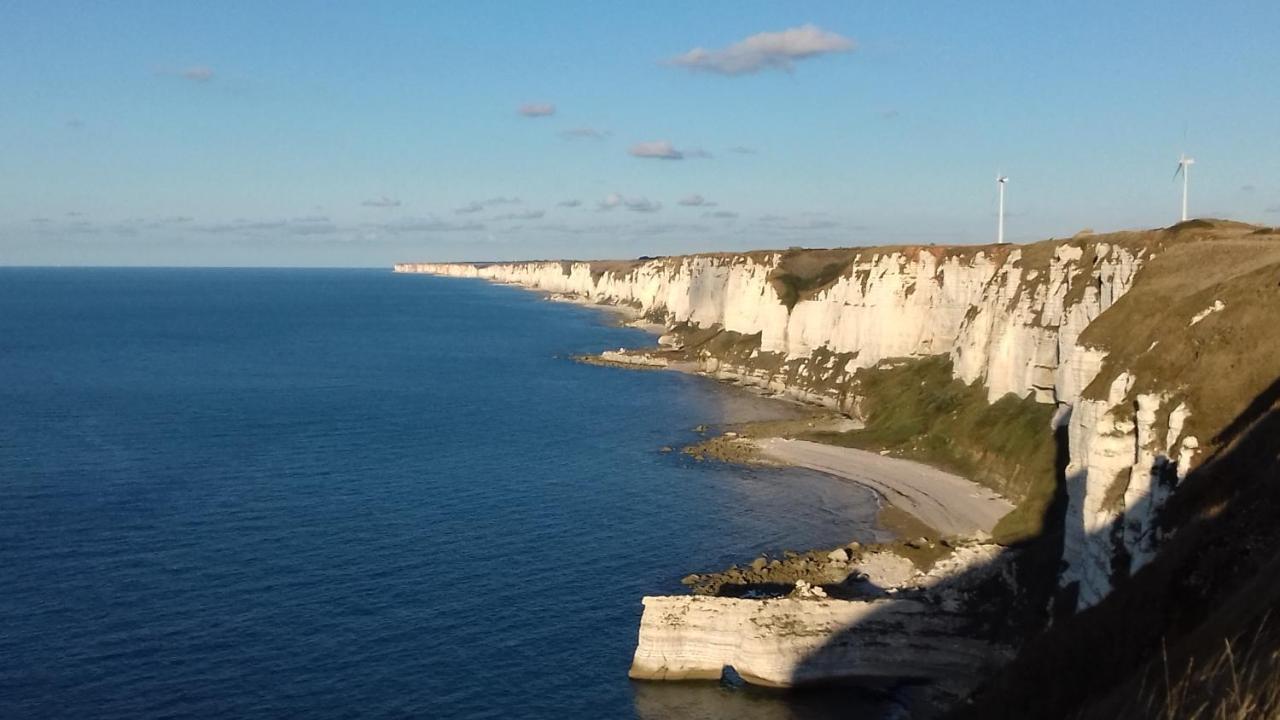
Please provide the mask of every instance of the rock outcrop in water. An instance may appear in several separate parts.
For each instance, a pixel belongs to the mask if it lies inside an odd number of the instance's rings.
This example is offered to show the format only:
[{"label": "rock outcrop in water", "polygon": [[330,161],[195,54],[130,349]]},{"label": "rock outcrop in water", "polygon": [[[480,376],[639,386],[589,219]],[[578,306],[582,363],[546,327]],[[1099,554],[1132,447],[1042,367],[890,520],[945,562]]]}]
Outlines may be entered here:
[{"label": "rock outcrop in water", "polygon": [[[1227,453],[1254,405],[1265,402],[1280,373],[1277,345],[1272,297],[1280,269],[1280,237],[1274,230],[1221,221],[1193,221],[1163,230],[1091,235],[1024,246],[871,248],[700,255],[609,263],[569,262],[397,265],[396,271],[480,278],[629,307],[672,328],[671,344],[687,344],[700,371],[858,415],[858,372],[913,357],[946,356],[955,379],[982,387],[989,403],[1011,396],[1055,408],[1053,426],[1042,429],[1063,441],[1061,476],[1064,502],[1053,510],[1062,529],[1060,553],[1052,566],[1061,587],[1057,611],[1082,611],[1104,602],[1121,581],[1141,575],[1180,528],[1165,511],[1204,460]],[[725,628],[710,620],[698,623],[717,659],[755,657],[756,650],[723,650]],[[779,683],[786,670],[764,664],[746,672]],[[665,612],[690,604],[653,600]],[[650,637],[663,635],[646,613]]]}]

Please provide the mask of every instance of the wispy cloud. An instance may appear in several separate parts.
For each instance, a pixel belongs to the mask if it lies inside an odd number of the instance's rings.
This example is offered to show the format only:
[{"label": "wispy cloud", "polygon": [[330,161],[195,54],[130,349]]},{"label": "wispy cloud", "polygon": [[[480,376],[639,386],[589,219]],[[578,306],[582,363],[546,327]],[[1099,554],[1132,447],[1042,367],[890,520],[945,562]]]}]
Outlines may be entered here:
[{"label": "wispy cloud", "polygon": [[495,206],[519,204],[522,202],[520,198],[514,197],[499,196],[483,200],[470,202],[463,206],[455,209],[454,212],[458,214],[471,214],[480,212],[487,208]]},{"label": "wispy cloud", "polygon": [[82,120],[77,117],[72,117],[66,121],[65,125],[68,129],[75,130],[79,130],[83,128],[84,124]]},{"label": "wispy cloud", "polygon": [[1274,214],[1276,213],[1280,213],[1280,204],[1275,204],[1277,205],[1272,205],[1265,208],[1265,212]]},{"label": "wispy cloud", "polygon": [[633,157],[675,160],[683,159],[686,155],[674,147],[671,142],[664,140],[635,143],[627,150]]},{"label": "wispy cloud", "polygon": [[765,228],[784,231],[808,231],[834,229],[840,225],[836,221],[819,217],[813,217],[793,219],[775,215],[763,215],[758,218],[759,224]]},{"label": "wispy cloud", "polygon": [[608,211],[618,207],[622,207],[633,212],[650,213],[659,211],[662,207],[661,203],[648,200],[647,198],[639,197],[632,198],[623,196],[618,193],[610,193],[605,199],[598,204],[598,211]]},{"label": "wispy cloud", "polygon": [[377,228],[392,233],[430,232],[454,232],[477,231],[485,229],[484,224],[477,222],[454,223],[434,218],[427,218],[423,219],[409,219],[404,221],[379,225]]},{"label": "wispy cloud", "polygon": [[186,67],[179,71],[179,75],[184,78],[193,82],[200,83],[206,83],[212,80],[215,74],[211,68],[203,65]]},{"label": "wispy cloud", "polygon": [[645,222],[633,225],[625,229],[633,235],[648,236],[668,235],[678,233],[705,233],[711,229],[706,225],[694,223],[649,223]]},{"label": "wispy cloud", "polygon": [[670,59],[667,63],[696,72],[708,72],[731,76],[756,73],[766,69],[774,69],[791,72],[796,61],[832,53],[847,52],[854,49],[855,43],[850,39],[809,24],[777,32],[765,32],[750,36],[725,48],[709,50],[699,47]]},{"label": "wispy cloud", "polygon": [[721,211],[707,212],[703,216],[708,218],[723,219],[736,219],[739,215],[737,212],[722,210]]},{"label": "wispy cloud", "polygon": [[1249,184],[1241,186],[1240,191],[1246,193],[1252,193],[1256,190],[1256,186]]},{"label": "wispy cloud", "polygon": [[366,200],[361,203],[363,207],[380,208],[392,208],[399,207],[402,203],[397,199],[393,199],[384,195],[376,198]]},{"label": "wispy cloud", "polygon": [[556,106],[551,103],[525,103],[518,108],[518,113],[522,116],[531,118],[553,116],[556,112]]},{"label": "wispy cloud", "polygon": [[686,158],[700,159],[709,159],[713,157],[712,153],[704,149],[695,147],[693,148],[689,148],[683,151],[683,153]]},{"label": "wispy cloud", "polygon": [[576,208],[582,206],[582,201],[575,199],[565,200],[557,203],[557,207],[572,208]]},{"label": "wispy cloud", "polygon": [[634,212],[651,213],[659,211],[662,207],[661,203],[651,201],[645,198],[635,198],[625,200],[625,207],[629,210]]},{"label": "wispy cloud", "polygon": [[583,139],[592,140],[603,140],[611,134],[607,131],[589,127],[579,127],[560,131],[560,136],[568,140],[579,140]]},{"label": "wispy cloud", "polygon": [[529,210],[529,211],[506,213],[495,216],[492,219],[496,221],[524,220],[535,220],[543,218],[546,213],[541,210]]},{"label": "wispy cloud", "polygon": [[757,154],[757,150],[751,147],[739,145],[728,148],[729,152],[737,154],[749,155],[753,155]]},{"label": "wispy cloud", "polygon": [[678,202],[679,205],[689,207],[713,207],[717,204],[707,200],[699,194],[692,194],[682,198]]}]

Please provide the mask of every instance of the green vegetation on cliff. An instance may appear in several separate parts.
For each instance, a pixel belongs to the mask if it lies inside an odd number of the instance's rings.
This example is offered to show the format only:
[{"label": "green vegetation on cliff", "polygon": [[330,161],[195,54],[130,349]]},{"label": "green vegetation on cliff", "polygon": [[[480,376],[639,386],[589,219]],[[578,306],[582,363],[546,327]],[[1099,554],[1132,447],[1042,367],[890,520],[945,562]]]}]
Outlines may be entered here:
[{"label": "green vegetation on cliff", "polygon": [[1039,534],[1041,519],[1055,489],[1055,447],[1050,425],[1054,407],[1009,394],[994,403],[987,402],[985,389],[979,384],[967,385],[953,377],[951,361],[946,355],[889,361],[875,368],[858,370],[854,382],[866,428],[842,433],[817,433],[810,439],[869,450],[887,450],[901,456],[921,461],[970,478],[1004,495],[1018,506],[996,526],[996,538],[1002,542],[1013,542]]}]

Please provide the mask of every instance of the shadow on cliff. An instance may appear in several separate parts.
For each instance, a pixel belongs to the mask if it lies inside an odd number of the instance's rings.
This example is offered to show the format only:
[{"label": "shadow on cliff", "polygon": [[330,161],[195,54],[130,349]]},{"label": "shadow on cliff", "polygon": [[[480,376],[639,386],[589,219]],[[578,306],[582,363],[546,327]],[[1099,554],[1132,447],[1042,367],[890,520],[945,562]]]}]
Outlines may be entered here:
[{"label": "shadow on cliff", "polygon": [[[1176,530],[1152,561],[1130,576],[1130,558],[1121,552],[1108,559],[1115,590],[1095,606],[1074,614],[1080,588],[1059,586],[1065,536],[1075,531],[1086,547],[1120,547],[1127,519],[1149,516],[1151,494],[1126,509],[1125,518],[1087,535],[1083,517],[1068,517],[1066,423],[1056,431],[1055,493],[1043,517],[1042,533],[1007,549],[995,563],[1008,563],[1018,591],[1007,593],[1007,572],[995,572],[991,565],[969,569],[945,584],[964,590],[972,609],[955,616],[963,637],[990,641],[990,663],[975,663],[960,680],[983,681],[976,693],[949,713],[961,718],[1182,717],[1164,707],[1180,680],[1219,660],[1227,640],[1231,650],[1272,664],[1249,677],[1278,678],[1280,641],[1280,427],[1280,382],[1278,378],[1214,437],[1213,452],[1185,478],[1158,514],[1157,526],[1164,531]],[[794,675],[799,682],[858,652],[874,616],[836,635],[804,660]],[[901,651],[916,651],[926,668],[930,653],[948,652],[947,638],[924,638]],[[1161,457],[1152,468],[1153,483],[1173,482],[1172,467]],[[903,684],[937,680],[923,672],[919,678],[901,677]],[[1205,703],[1213,704],[1213,684],[1204,680]],[[999,653],[1001,644],[1020,649],[1012,659]],[[1219,672],[1218,690],[1224,692],[1231,678]],[[1269,628],[1264,622],[1274,608],[1276,616]],[[1190,681],[1181,680],[1183,695]]]},{"label": "shadow on cliff", "polygon": [[1263,716],[1280,708],[1241,704],[1247,697],[1280,699],[1279,685],[1280,601],[1280,382],[1278,378],[1214,438],[1217,450],[1188,475],[1160,513],[1160,526],[1178,531],[1164,542],[1157,557],[1131,577],[1119,577],[1114,591],[1094,607],[1057,621],[1052,628],[1025,644],[1016,659],[953,714],[961,718],[1170,718],[1177,717],[1238,718]]},{"label": "shadow on cliff", "polygon": [[[892,624],[885,629],[901,632],[900,619],[890,619],[889,613],[877,613],[838,633],[798,664],[792,680],[798,686],[806,685],[809,678],[830,674],[831,669],[853,657],[865,657],[880,652],[914,655],[922,672],[916,676],[904,672],[889,680],[900,688],[938,682],[940,673],[954,672],[944,680],[971,688],[984,673],[992,673],[1009,655],[1007,649],[1020,639],[1043,628],[1049,620],[1052,607],[1074,602],[1074,598],[1058,598],[1057,578],[1063,546],[1067,502],[1065,473],[1069,457],[1066,422],[1055,428],[1054,491],[1043,513],[1040,533],[1010,546],[990,564],[971,568],[927,590],[900,592],[892,596],[898,600],[918,600],[931,606],[929,611],[950,617],[954,631],[944,637],[933,633],[909,634],[905,648],[867,642],[880,625]],[[869,682],[883,684],[887,678],[853,677],[841,679],[850,683]],[[964,596],[965,610],[947,606],[946,597]],[[1017,593],[1007,590],[1011,584],[1018,588]]]},{"label": "shadow on cliff", "polygon": [[[1111,557],[1115,590],[1091,608],[1075,614],[1077,587],[1059,587],[1064,537],[1072,531],[1095,546],[1111,545],[1126,528],[1123,520],[1085,538],[1083,517],[1068,517],[1066,423],[1056,431],[1055,489],[1039,535],[1013,545],[991,564],[973,568],[928,591],[898,593],[897,597],[921,599],[940,613],[948,612],[938,598],[956,588],[969,599],[968,610],[954,614],[954,632],[944,635],[908,635],[898,648],[874,642],[876,626],[900,622],[878,612],[833,636],[798,665],[792,680],[799,687],[852,659],[887,651],[919,659],[920,674],[898,673],[890,684],[890,694],[926,684],[947,688],[938,670],[953,668],[960,686],[979,689],[949,712],[952,717],[973,718],[1253,717],[1257,714],[1195,714],[1167,706],[1174,697],[1209,708],[1245,683],[1272,684],[1272,697],[1280,700],[1280,406],[1280,381],[1276,379],[1214,437],[1214,451],[1189,473],[1158,514],[1158,528],[1178,531],[1162,543],[1155,559],[1130,576],[1128,556]],[[957,638],[988,642],[985,654],[957,651]],[[1221,664],[1224,648],[1254,665],[1242,669]],[[885,678],[847,677],[848,683],[884,688]],[[1126,517],[1147,517],[1149,499],[1126,509]],[[1168,481],[1167,466],[1157,460],[1155,482]],[[1001,647],[1020,648],[1012,658]],[[1011,577],[1018,591],[1007,592]]]}]

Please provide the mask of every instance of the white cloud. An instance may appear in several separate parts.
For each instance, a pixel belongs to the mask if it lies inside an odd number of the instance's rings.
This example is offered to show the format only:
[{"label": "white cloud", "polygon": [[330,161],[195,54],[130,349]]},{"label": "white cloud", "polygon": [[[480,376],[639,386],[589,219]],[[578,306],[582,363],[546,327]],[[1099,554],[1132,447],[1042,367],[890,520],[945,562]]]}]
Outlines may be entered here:
[{"label": "white cloud", "polygon": [[533,118],[550,116],[555,114],[556,110],[556,106],[551,103],[527,103],[519,106],[518,113],[523,116]]},{"label": "white cloud", "polygon": [[608,211],[618,207],[622,207],[634,212],[649,213],[656,212],[662,208],[661,203],[654,202],[642,197],[630,198],[617,193],[611,193],[597,205],[599,211]]},{"label": "white cloud", "polygon": [[723,49],[710,50],[699,47],[669,60],[670,64],[693,70],[733,76],[754,73],[767,69],[776,69],[791,72],[796,61],[831,53],[852,51],[855,46],[853,41],[838,34],[825,31],[811,23],[778,32],[766,32],[750,36]]},{"label": "white cloud", "polygon": [[714,207],[716,203],[708,201],[702,196],[699,194],[692,194],[678,200],[678,204],[683,206],[692,207]]},{"label": "white cloud", "polygon": [[393,199],[386,196],[379,196],[381,197],[363,201],[362,205],[366,207],[381,208],[390,208],[399,207],[402,203],[397,199]]},{"label": "white cloud", "polygon": [[629,154],[636,157],[674,160],[683,159],[685,155],[674,147],[668,140],[655,141],[636,143],[629,148]]}]

